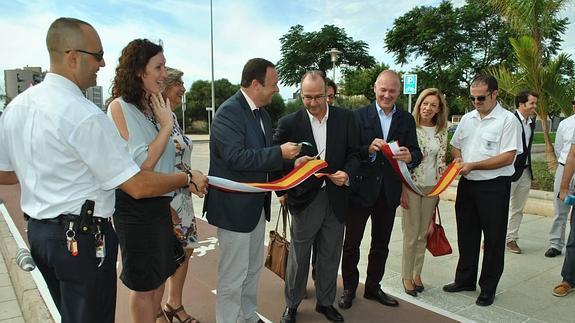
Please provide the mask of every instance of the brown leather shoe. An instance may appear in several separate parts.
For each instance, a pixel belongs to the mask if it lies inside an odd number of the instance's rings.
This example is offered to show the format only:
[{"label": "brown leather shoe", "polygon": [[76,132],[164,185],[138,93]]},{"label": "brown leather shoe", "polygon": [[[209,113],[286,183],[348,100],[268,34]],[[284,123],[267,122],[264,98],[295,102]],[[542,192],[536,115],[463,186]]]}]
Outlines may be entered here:
[{"label": "brown leather shoe", "polygon": [[552,293],[554,296],[561,297],[567,296],[570,292],[574,290],[574,288],[568,283],[564,281],[563,281],[553,289]]},{"label": "brown leather shoe", "polygon": [[518,246],[516,241],[512,240],[514,241],[511,241],[507,242],[506,246],[509,251],[513,253],[520,254],[522,253],[522,251],[519,246]]}]

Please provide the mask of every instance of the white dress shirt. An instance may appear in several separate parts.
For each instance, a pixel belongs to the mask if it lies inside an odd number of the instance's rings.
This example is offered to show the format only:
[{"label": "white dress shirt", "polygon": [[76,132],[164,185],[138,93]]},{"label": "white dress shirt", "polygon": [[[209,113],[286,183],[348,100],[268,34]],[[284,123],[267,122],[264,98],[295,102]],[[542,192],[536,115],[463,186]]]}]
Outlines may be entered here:
[{"label": "white dress shirt", "polygon": [[570,141],[573,136],[575,128],[575,114],[560,122],[556,133],[554,149],[557,158],[559,163],[565,164],[571,145]]},{"label": "white dress shirt", "polygon": [[533,121],[531,118],[525,118],[518,110],[517,113],[518,114],[520,119],[524,134],[525,134],[526,146],[528,146],[528,144],[532,135],[531,127],[530,126]]},{"label": "white dress shirt", "polygon": [[[253,114],[256,109],[259,109],[259,107],[257,107],[251,98],[241,89],[240,90],[247,102]],[[260,119],[260,125],[263,132],[265,135],[265,128],[264,130],[263,120]]]},{"label": "white dress shirt", "polygon": [[329,114],[329,106],[327,106],[326,113],[324,117],[320,120],[315,117],[306,109],[308,116],[309,117],[313,135],[316,145],[317,150],[320,155],[319,156],[320,159],[325,160],[326,149],[327,131],[327,122]]},{"label": "white dress shirt", "polygon": [[383,137],[382,139],[384,139],[387,143],[387,140],[390,128],[391,123],[394,115],[396,111],[396,107],[395,104],[392,110],[389,114],[386,114],[382,108],[378,105],[377,100],[375,103],[377,111],[380,121]]},{"label": "white dress shirt", "polygon": [[[523,151],[520,125],[514,115],[498,103],[490,114],[482,119],[476,109],[464,115],[456,130],[450,143],[454,147],[461,150],[461,156],[464,163],[481,161],[509,151],[516,151],[516,154],[521,154]],[[512,162],[511,164],[496,169],[486,170],[474,170],[463,177],[471,180],[487,180],[502,176],[511,176],[514,172],[514,166]]]},{"label": "white dress shirt", "polygon": [[79,214],[83,203],[87,199],[95,201],[94,215],[100,217],[109,217],[113,214],[115,201],[114,189],[137,173],[139,169],[128,152],[126,145],[118,135],[115,126],[98,107],[86,99],[76,84],[58,74],[48,73],[43,82],[26,90],[15,98],[8,106],[0,119],[0,171],[15,171],[21,185],[21,207],[24,212],[36,219],[54,218],[61,214]]}]

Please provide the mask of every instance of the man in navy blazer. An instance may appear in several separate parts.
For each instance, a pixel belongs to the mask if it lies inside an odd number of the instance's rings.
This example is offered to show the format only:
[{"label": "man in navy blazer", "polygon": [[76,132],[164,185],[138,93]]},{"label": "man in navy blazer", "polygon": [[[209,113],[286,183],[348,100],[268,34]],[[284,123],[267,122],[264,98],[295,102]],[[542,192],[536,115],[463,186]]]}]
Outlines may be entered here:
[{"label": "man in navy blazer", "polygon": [[322,178],[312,176],[280,197],[281,204],[287,204],[292,214],[291,241],[287,266],[285,290],[286,308],[281,319],[281,323],[292,323],[296,321],[297,308],[302,300],[307,283],[311,250],[313,245],[317,256],[315,264],[317,271],[315,278],[316,294],[316,311],[325,315],[328,320],[339,323],[344,320],[340,313],[333,307],[336,295],[337,279],[343,241],[345,214],[348,206],[349,188],[349,180],[355,173],[359,165],[358,139],[359,135],[355,118],[351,111],[329,106],[326,101],[326,76],[320,71],[309,71],[302,77],[301,94],[304,107],[280,119],[274,138],[274,142],[280,144],[287,142],[311,142],[313,147],[302,147],[301,155],[316,156],[328,162],[328,167],[320,172],[330,174]]},{"label": "man in navy blazer", "polygon": [[[271,103],[273,95],[279,91],[277,71],[272,63],[264,59],[254,58],[247,62],[242,72],[241,89],[218,108],[214,117],[210,139],[210,162],[209,175],[220,177],[239,182],[267,182],[270,172],[282,171],[284,164],[284,159],[293,159],[300,153],[300,147],[292,143],[286,143],[280,146],[272,146],[272,125],[270,116],[262,107]],[[237,322],[258,322],[259,318],[256,313],[257,305],[256,295],[260,270],[262,266],[265,229],[265,221],[270,219],[271,193],[258,193],[252,194],[229,192],[210,187],[204,202],[204,211],[210,224],[219,227],[217,231],[220,249],[218,275],[216,320],[220,323]]]},{"label": "man in navy blazer", "polygon": [[538,99],[538,95],[532,91],[526,90],[518,93],[515,98],[516,111],[513,113],[521,124],[523,152],[516,156],[514,163],[515,172],[511,177],[510,208],[506,241],[506,247],[510,252],[520,254],[522,251],[516,242],[519,238],[518,233],[523,216],[523,210],[527,201],[533,178],[532,164],[531,159],[531,148],[533,140],[535,127],[535,122],[531,117],[535,115]]},{"label": "man in navy blazer", "polygon": [[360,256],[360,246],[367,220],[371,216],[371,243],[365,285],[364,298],[374,300],[388,306],[397,306],[398,302],[381,290],[380,283],[383,276],[389,250],[388,246],[394,222],[396,208],[399,206],[402,187],[401,181],[382,152],[382,147],[395,140],[400,144],[400,150],[394,158],[405,162],[410,169],[416,167],[421,162],[422,154],[417,142],[415,121],[412,115],[398,107],[395,103],[400,93],[400,80],[397,72],[386,70],[379,74],[374,86],[376,101],[370,105],[355,111],[359,123],[361,166],[358,173],[352,180],[353,191],[351,196],[350,207],[347,212],[345,238],[343,249],[342,272],[344,291],[338,303],[339,308],[346,309],[351,307],[359,281],[359,272],[357,268]]}]

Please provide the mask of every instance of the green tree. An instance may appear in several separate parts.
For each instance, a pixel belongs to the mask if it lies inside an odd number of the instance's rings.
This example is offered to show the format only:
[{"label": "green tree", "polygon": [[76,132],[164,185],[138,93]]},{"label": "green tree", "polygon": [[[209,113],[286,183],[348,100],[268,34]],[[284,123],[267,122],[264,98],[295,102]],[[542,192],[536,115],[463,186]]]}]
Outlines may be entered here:
[{"label": "green tree", "polygon": [[[207,115],[206,107],[211,107],[211,81],[205,80],[198,80],[193,83],[186,95],[186,125],[191,125],[193,121],[207,121],[208,116]],[[235,85],[231,83],[226,79],[219,79],[214,82],[215,98],[215,104],[216,108],[232,95],[239,90],[239,85]],[[182,109],[176,110],[176,115],[181,125],[182,123]]]},{"label": "green tree", "polygon": [[363,41],[356,41],[347,35],[344,29],[331,25],[324,25],[320,31],[310,32],[305,32],[303,26],[299,25],[292,26],[288,32],[280,38],[281,46],[281,53],[282,57],[277,64],[280,80],[284,85],[291,86],[299,84],[302,75],[307,71],[316,69],[325,72],[332,69],[331,55],[324,53],[332,48],[342,51],[337,61],[338,65],[351,66],[358,68],[369,68],[375,64],[375,60],[372,56],[368,54],[368,45]]},{"label": "green tree", "polygon": [[397,64],[406,64],[416,59],[423,60],[421,64],[411,71],[418,74],[418,88],[436,87],[446,94],[448,104],[452,113],[463,113],[470,106],[468,102],[460,99],[468,96],[468,88],[473,77],[487,68],[503,63],[512,55],[512,48],[507,39],[515,34],[493,8],[484,5],[484,1],[476,0],[469,0],[465,5],[459,8],[454,8],[450,1],[443,1],[437,7],[425,6],[417,7],[395,20],[393,26],[388,32],[385,38],[386,47],[389,52],[393,53]]},{"label": "green tree", "polygon": [[343,79],[342,94],[348,96],[359,95],[363,95],[367,100],[372,101],[376,98],[373,89],[374,84],[380,72],[389,68],[389,66],[383,63],[379,63],[369,68],[359,68],[361,69],[347,68],[343,69]]},{"label": "green tree", "polygon": [[[555,169],[556,162],[547,122],[549,113],[554,105],[565,108],[569,107],[570,95],[566,90],[567,82],[562,79],[561,73],[572,69],[573,65],[568,56],[564,54],[555,55],[560,48],[561,36],[565,31],[569,22],[567,18],[559,19],[558,15],[572,1],[566,0],[488,0],[488,3],[509,21],[510,26],[523,36],[509,39],[514,51],[514,57],[518,64],[518,68],[515,72],[503,66],[491,69],[492,74],[498,78],[501,84],[501,90],[512,96],[524,87],[540,93],[536,115],[541,119],[544,135],[546,156],[549,169]],[[566,110],[568,116],[570,111]]]},{"label": "green tree", "polygon": [[286,106],[283,99],[280,94],[276,93],[272,98],[272,100],[271,104],[266,107],[266,111],[270,114],[271,119],[274,126],[277,125],[277,122],[281,116],[282,116],[284,111],[286,108]]}]

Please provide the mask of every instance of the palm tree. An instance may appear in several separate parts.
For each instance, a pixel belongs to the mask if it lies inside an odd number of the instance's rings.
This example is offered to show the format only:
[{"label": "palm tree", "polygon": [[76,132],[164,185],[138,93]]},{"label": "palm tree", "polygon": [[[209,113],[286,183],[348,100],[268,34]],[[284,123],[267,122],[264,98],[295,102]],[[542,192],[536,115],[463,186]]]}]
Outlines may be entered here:
[{"label": "palm tree", "polygon": [[516,39],[510,39],[518,65],[517,71],[512,72],[504,67],[493,68],[489,71],[498,78],[502,91],[512,95],[516,94],[519,90],[527,88],[539,93],[537,113],[542,123],[544,135],[546,156],[549,170],[555,169],[556,161],[547,123],[549,109],[552,104],[558,105],[566,115],[570,115],[569,103],[570,99],[567,91],[563,88],[560,70],[565,67],[569,60],[569,56],[564,54],[553,57],[559,51],[562,40],[560,36],[564,33],[569,22],[567,18],[560,19],[556,18],[560,12],[570,4],[571,0],[487,0],[488,4],[492,6],[509,22],[510,26],[520,34],[525,35]]},{"label": "palm tree", "polygon": [[514,56],[517,62],[517,71],[513,72],[502,66],[490,69],[490,73],[498,79],[500,90],[514,97],[520,91],[524,89],[531,89],[539,94],[538,106],[536,111],[538,116],[542,121],[545,143],[545,149],[549,170],[553,169],[557,166],[547,122],[549,108],[552,104],[561,107],[563,113],[567,115],[571,114],[570,103],[571,98],[561,79],[561,69],[569,63],[569,56],[565,54],[561,54],[544,64],[535,44],[535,40],[529,36],[523,36],[517,39],[510,39],[514,52]]}]

